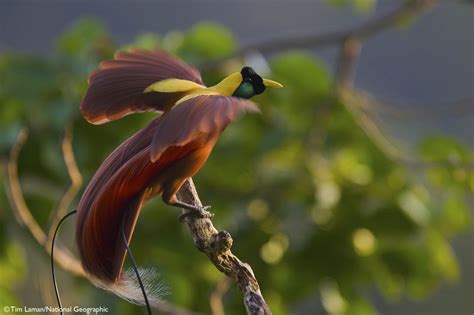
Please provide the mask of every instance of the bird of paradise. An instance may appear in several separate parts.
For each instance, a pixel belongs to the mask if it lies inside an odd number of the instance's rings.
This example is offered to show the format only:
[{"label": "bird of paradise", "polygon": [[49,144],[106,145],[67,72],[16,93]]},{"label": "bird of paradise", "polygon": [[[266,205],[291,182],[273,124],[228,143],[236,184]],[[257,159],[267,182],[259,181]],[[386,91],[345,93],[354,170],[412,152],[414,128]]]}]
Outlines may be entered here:
[{"label": "bird of paradise", "polygon": [[118,52],[113,60],[108,60],[101,63],[98,70],[90,75],[88,89],[80,108],[85,119],[92,124],[101,124],[118,119],[133,113],[154,111],[163,113],[115,149],[104,161],[87,186],[78,205],[75,236],[82,264],[90,280],[95,284],[135,303],[160,303],[159,296],[147,298],[140,280],[140,288],[123,269],[130,241],[141,209],[146,201],[160,194],[165,204],[189,210],[188,214],[203,217],[211,216],[206,207],[199,207],[179,201],[175,195],[185,181],[196,174],[206,161],[223,130],[240,115],[246,112],[258,112],[258,107],[248,99],[263,92],[267,88],[278,88],[282,85],[274,81],[261,78],[251,67],[245,67],[239,72],[233,73],[216,85],[209,87],[204,86],[199,71],[175,57],[162,51],[147,52],[134,51],[130,52]]}]

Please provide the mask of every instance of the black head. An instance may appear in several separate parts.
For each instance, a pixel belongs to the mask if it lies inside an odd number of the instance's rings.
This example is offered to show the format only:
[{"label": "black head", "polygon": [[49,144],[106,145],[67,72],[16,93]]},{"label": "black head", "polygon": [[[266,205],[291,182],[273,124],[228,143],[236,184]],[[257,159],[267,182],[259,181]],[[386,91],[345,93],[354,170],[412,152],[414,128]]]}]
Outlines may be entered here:
[{"label": "black head", "polygon": [[263,93],[265,90],[265,86],[262,77],[255,72],[253,68],[249,67],[243,67],[241,71],[242,81],[238,88],[235,91],[233,95],[238,97],[247,98]]},{"label": "black head", "polygon": [[243,78],[243,82],[247,82],[251,83],[254,89],[256,95],[263,93],[265,89],[265,85],[264,85],[262,77],[257,74],[252,67],[243,67],[241,71],[241,74]]}]

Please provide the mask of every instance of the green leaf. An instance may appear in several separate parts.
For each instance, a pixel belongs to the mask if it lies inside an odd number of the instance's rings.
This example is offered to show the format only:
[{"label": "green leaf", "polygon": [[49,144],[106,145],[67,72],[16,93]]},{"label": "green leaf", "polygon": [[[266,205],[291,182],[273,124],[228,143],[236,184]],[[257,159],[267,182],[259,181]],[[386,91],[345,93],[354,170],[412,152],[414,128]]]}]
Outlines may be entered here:
[{"label": "green leaf", "polygon": [[69,55],[79,55],[92,52],[98,49],[105,48],[109,43],[105,26],[101,21],[93,18],[85,18],[87,19],[82,19],[72,25],[66,33],[62,35],[58,42],[59,50],[63,53]]},{"label": "green leaf", "polygon": [[406,215],[414,222],[420,226],[425,226],[429,223],[431,218],[431,214],[425,202],[418,192],[413,190],[408,190],[400,195],[398,199],[399,206]]},{"label": "green leaf", "polygon": [[297,93],[306,94],[315,97],[322,94],[327,94],[331,86],[331,83],[329,73],[325,66],[317,59],[307,54],[299,52],[293,52],[280,55],[272,61],[272,69],[277,79],[290,91],[297,91]]},{"label": "green leaf", "polygon": [[227,29],[225,27],[215,23],[207,22],[204,22],[194,25],[191,30],[186,34],[181,49],[182,52],[191,53],[203,58],[215,58],[230,55],[236,48],[236,41],[232,33]]},{"label": "green leaf", "polygon": [[470,209],[467,204],[466,196],[462,192],[458,191],[451,191],[445,199],[442,209],[441,215],[439,219],[439,222],[443,230],[449,233],[468,230],[472,223],[472,217]]},{"label": "green leaf", "polygon": [[421,143],[419,147],[419,151],[423,159],[427,161],[434,161],[459,162],[468,162],[472,160],[472,155],[467,148],[460,143],[454,139],[444,136],[432,136],[427,138]]},{"label": "green leaf", "polygon": [[450,245],[444,237],[438,232],[432,229],[428,234],[427,245],[432,258],[432,263],[439,273],[443,275],[446,279],[452,282],[459,278],[459,267],[452,249]]},{"label": "green leaf", "polygon": [[144,33],[138,36],[137,37],[134,42],[123,47],[123,50],[127,50],[132,48],[150,51],[160,48],[161,44],[160,43],[160,37],[158,34],[149,32],[148,33]]}]

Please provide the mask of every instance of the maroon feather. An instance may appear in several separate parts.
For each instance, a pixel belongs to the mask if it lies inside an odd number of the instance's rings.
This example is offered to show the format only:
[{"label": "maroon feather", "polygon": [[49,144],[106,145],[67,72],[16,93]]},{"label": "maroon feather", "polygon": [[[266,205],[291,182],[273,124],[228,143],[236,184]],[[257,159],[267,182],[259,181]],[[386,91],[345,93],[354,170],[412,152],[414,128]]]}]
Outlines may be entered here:
[{"label": "maroon feather", "polygon": [[158,81],[173,78],[188,80],[202,85],[202,81],[198,71],[175,57],[163,51],[145,52],[139,51],[131,52],[118,52],[113,60],[108,60],[101,63],[98,70],[89,76],[89,87],[86,94],[81,103],[81,110],[86,120],[95,124],[100,124],[121,118],[131,113],[153,111],[163,111],[172,107],[185,93],[160,93],[154,92],[142,93],[148,86]]},{"label": "maroon feather", "polygon": [[151,151],[151,157],[152,161],[157,160],[168,145],[183,145],[193,140],[197,137],[203,135],[218,137],[228,124],[242,114],[246,112],[259,112],[258,107],[252,102],[248,100],[240,98],[215,95],[204,95],[193,98],[178,105],[170,111],[163,115],[163,119],[157,127],[153,139]]}]

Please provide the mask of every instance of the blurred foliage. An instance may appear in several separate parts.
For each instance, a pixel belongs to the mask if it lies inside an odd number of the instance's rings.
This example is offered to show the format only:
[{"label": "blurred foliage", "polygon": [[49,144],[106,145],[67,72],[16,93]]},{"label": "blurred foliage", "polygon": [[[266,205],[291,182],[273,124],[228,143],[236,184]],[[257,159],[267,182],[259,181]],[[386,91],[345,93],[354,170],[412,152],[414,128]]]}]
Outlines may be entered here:
[{"label": "blurred foliage", "polygon": [[[470,228],[471,216],[467,201],[468,193],[474,191],[474,173],[463,165],[472,163],[472,152],[450,139],[435,136],[420,144],[420,156],[427,164],[413,172],[385,157],[360,128],[333,92],[331,74],[315,56],[300,51],[277,55],[270,63],[271,77],[283,83],[286,88],[267,92],[255,98],[262,110],[262,115],[250,115],[229,127],[224,133],[209,160],[194,180],[205,204],[213,204],[216,225],[233,233],[235,253],[252,265],[274,314],[377,314],[366,293],[375,286],[387,299],[396,300],[404,293],[413,298],[426,297],[444,281],[454,282],[459,276],[459,268],[448,241],[450,237]],[[83,120],[79,111],[79,102],[87,87],[87,77],[100,60],[111,58],[117,47],[102,24],[94,20],[81,20],[59,39],[56,51],[47,56],[33,56],[7,53],[0,56],[0,151],[4,159],[22,125],[31,129],[31,135],[20,157],[20,174],[27,201],[40,224],[46,226],[50,218],[50,209],[56,204],[69,181],[59,146],[66,126],[73,126],[76,158],[86,182],[111,150],[152,118],[153,114],[133,115],[105,125],[91,126]],[[132,243],[136,258],[140,265],[157,267],[172,293],[168,300],[206,314],[210,313],[208,298],[216,283],[222,276],[203,255],[196,250],[185,228],[176,220],[177,212],[157,200],[151,202],[142,214]],[[0,304],[9,305],[23,299],[25,306],[35,300],[31,296],[39,295],[36,286],[27,285],[22,274],[49,273],[47,267],[36,266],[35,260],[48,258],[36,252],[24,254],[15,239],[22,235],[22,243],[30,237],[25,231],[7,224],[14,220],[12,212],[0,212]],[[160,36],[148,32],[122,48],[138,47],[145,49],[163,48],[195,64],[232,53],[238,46],[232,34],[221,26],[202,22],[186,32],[176,31]],[[63,274],[62,291],[67,304],[108,305],[113,313],[136,314],[136,307],[107,294],[83,280],[73,281]],[[224,298],[227,314],[243,314],[242,295],[233,286]],[[204,81],[210,83],[228,74],[225,67],[203,73]],[[72,225],[63,229],[62,238],[71,240]],[[1,208],[9,208],[3,192],[0,196]],[[30,290],[30,294],[14,295],[15,289]],[[365,8],[376,1],[354,1]],[[39,281],[33,277],[27,281]]]}]

